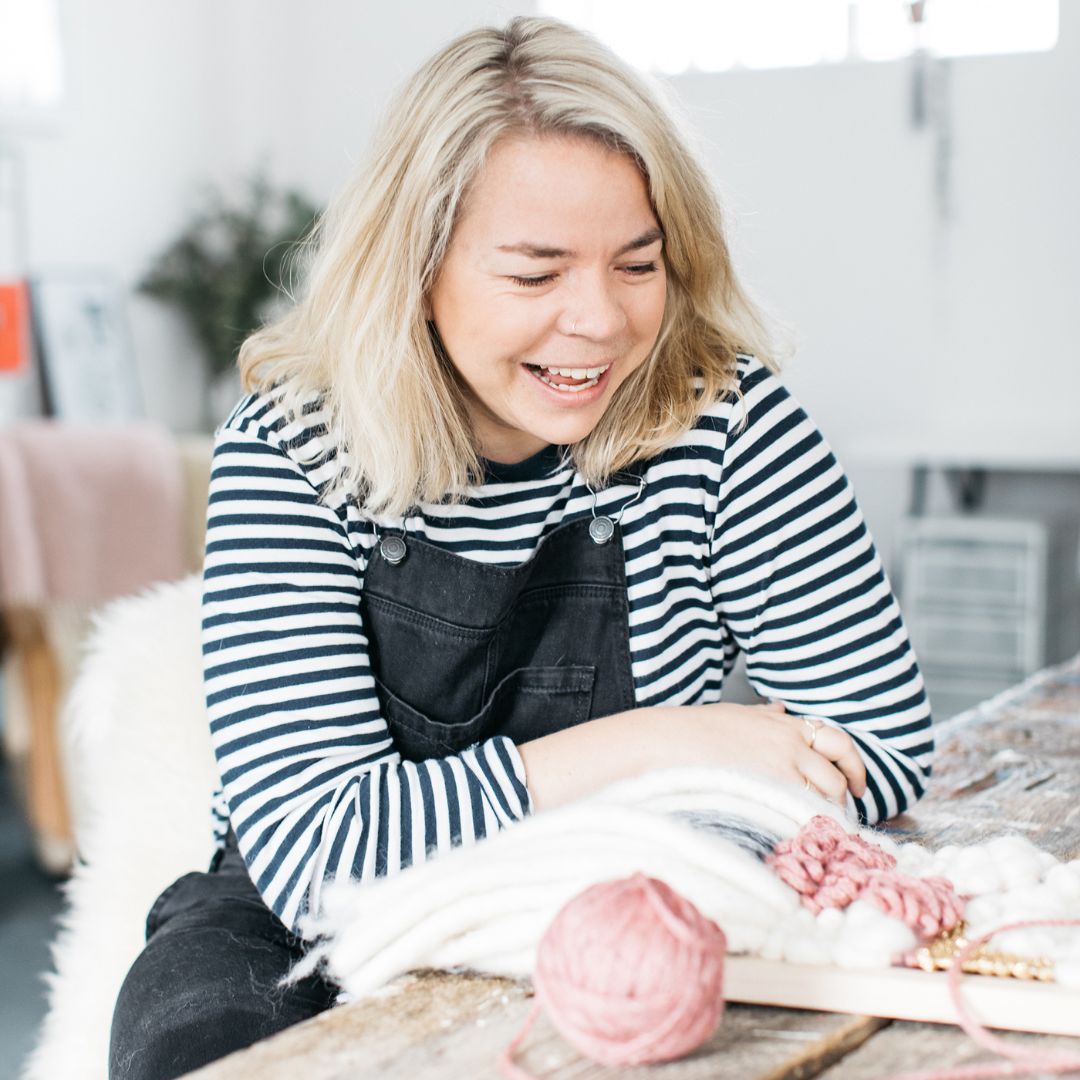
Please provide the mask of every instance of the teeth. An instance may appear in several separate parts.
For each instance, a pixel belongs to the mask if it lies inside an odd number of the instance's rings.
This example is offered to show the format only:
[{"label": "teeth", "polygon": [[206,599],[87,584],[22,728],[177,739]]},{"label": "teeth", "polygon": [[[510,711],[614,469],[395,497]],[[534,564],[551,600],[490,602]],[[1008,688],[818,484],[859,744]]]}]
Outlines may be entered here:
[{"label": "teeth", "polygon": [[538,369],[534,369],[536,376],[546,384],[560,391],[567,393],[577,393],[596,385],[600,379],[596,377],[591,378],[587,381],[575,385],[566,385],[555,383],[545,376],[542,370]]},{"label": "teeth", "polygon": [[607,370],[610,364],[598,367],[586,368],[564,368],[546,367],[541,369],[549,373],[579,379],[594,379]]}]

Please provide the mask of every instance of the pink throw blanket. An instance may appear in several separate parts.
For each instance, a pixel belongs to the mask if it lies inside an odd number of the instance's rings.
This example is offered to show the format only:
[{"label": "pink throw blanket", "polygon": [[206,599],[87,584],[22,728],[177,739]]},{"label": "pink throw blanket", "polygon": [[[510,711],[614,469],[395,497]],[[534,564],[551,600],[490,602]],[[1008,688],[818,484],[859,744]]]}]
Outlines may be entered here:
[{"label": "pink throw blanket", "polygon": [[70,424],[50,419],[19,422],[0,432],[0,604],[37,605],[62,602],[91,606],[159,581],[177,579],[185,574],[182,469],[174,438],[164,429],[148,422],[113,425]]}]

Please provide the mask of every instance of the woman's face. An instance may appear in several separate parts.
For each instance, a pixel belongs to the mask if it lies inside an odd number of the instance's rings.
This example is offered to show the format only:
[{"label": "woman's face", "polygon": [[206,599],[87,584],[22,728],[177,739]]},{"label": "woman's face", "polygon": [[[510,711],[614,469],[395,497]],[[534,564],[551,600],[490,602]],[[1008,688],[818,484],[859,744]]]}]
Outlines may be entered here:
[{"label": "woman's face", "polygon": [[665,305],[666,278],[661,235],[644,180],[633,161],[590,140],[576,137],[519,137],[496,143],[472,188],[430,296],[430,313],[452,363],[463,379],[470,416],[482,456],[500,462],[517,462],[550,445],[581,441],[596,426],[616,390],[647,357],[659,333]]}]

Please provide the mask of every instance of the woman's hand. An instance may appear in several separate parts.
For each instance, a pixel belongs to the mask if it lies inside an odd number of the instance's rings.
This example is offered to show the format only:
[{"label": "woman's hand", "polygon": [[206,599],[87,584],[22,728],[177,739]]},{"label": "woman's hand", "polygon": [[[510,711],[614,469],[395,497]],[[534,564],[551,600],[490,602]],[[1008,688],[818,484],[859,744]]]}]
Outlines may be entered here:
[{"label": "woman's hand", "polygon": [[742,705],[723,703],[665,708],[665,743],[674,759],[671,764],[706,764],[744,766],[781,779],[812,787],[830,800],[842,805],[849,790],[857,798],[865,793],[865,768],[852,739],[846,732],[817,717],[804,718],[787,713],[781,703],[772,701],[764,705]]},{"label": "woman's hand", "polygon": [[616,714],[587,721],[517,745],[525,768],[533,813],[580,799],[616,781],[659,768],[704,764],[743,767],[803,786],[808,783],[823,795],[843,806],[847,790],[860,797],[865,791],[865,769],[849,734],[826,722],[789,715],[779,702],[750,706],[722,703],[688,706],[642,706]]}]

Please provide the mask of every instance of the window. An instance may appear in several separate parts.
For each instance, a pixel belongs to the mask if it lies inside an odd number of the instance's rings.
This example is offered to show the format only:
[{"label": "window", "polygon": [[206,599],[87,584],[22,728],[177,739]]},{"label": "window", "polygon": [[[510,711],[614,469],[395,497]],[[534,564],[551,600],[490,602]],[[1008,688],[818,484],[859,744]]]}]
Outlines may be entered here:
[{"label": "window", "polygon": [[[662,0],[540,0],[539,10],[593,33],[635,66],[671,75],[692,71],[717,71],[807,66],[848,61],[882,61],[899,59],[922,47],[942,56],[964,56],[1049,50],[1058,42],[1059,0],[926,0],[921,5],[897,0]],[[922,23],[914,21],[911,9],[922,10]]]},{"label": "window", "polygon": [[0,110],[18,112],[55,108],[61,104],[63,95],[63,78],[60,29],[56,0],[0,0]]}]

